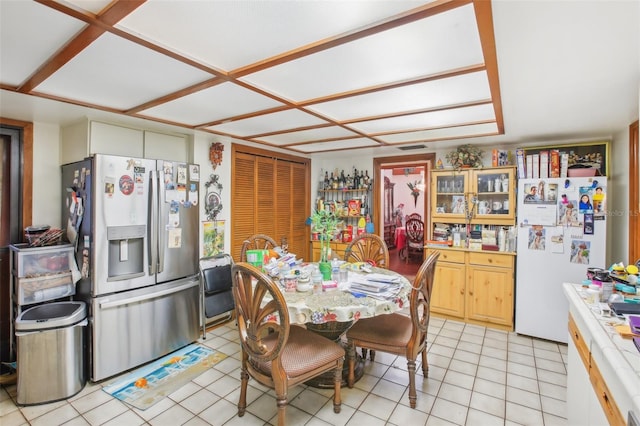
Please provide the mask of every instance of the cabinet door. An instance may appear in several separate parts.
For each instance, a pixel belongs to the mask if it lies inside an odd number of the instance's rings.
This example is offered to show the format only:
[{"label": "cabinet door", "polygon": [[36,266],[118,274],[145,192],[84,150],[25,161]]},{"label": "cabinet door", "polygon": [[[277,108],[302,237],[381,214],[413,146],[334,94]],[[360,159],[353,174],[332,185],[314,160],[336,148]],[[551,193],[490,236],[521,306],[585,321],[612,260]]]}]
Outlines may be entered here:
[{"label": "cabinet door", "polygon": [[464,223],[465,219],[465,199],[469,191],[469,176],[468,171],[448,171],[444,172],[432,172],[431,190],[432,196],[431,213],[432,219],[444,221],[452,223]]},{"label": "cabinet door", "polygon": [[514,196],[515,192],[515,169],[511,167],[506,168],[502,168],[475,170],[472,171],[470,183],[470,191],[476,195],[477,203],[475,210],[474,222],[479,223],[501,224],[512,225],[515,218],[515,214],[516,204]]},{"label": "cabinet door", "polygon": [[139,158],[143,158],[144,153],[143,151],[144,139],[142,130],[113,125],[99,122],[90,122],[90,154],[94,154],[98,153]]},{"label": "cabinet door", "polygon": [[469,274],[466,306],[467,304],[467,317],[470,319],[498,324],[511,326],[513,322],[513,269],[488,267],[482,266],[474,266],[472,265],[468,267],[468,274]]},{"label": "cabinet door", "polygon": [[174,161],[187,162],[189,161],[189,149],[187,137],[186,135],[171,135],[148,131],[144,131],[144,158],[161,159],[170,159]]},{"label": "cabinet door", "polygon": [[465,268],[464,264],[445,262],[438,261],[435,269],[434,284],[432,292],[430,308],[431,312],[438,313],[460,318],[464,318],[465,292]]}]

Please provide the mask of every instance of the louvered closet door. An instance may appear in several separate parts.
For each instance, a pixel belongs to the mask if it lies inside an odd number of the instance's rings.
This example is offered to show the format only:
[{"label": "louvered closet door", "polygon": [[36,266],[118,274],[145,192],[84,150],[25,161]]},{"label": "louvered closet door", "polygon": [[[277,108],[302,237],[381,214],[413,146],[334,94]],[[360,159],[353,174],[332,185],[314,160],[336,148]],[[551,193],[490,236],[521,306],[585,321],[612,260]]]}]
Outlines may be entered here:
[{"label": "louvered closet door", "polygon": [[242,243],[249,236],[259,233],[271,236],[279,245],[282,238],[286,236],[289,246],[289,251],[296,254],[298,258],[309,259],[309,230],[304,221],[310,214],[309,187],[310,163],[308,159],[277,158],[277,154],[259,150],[254,153],[246,147],[234,145],[232,177],[231,254],[235,260],[239,260]]}]

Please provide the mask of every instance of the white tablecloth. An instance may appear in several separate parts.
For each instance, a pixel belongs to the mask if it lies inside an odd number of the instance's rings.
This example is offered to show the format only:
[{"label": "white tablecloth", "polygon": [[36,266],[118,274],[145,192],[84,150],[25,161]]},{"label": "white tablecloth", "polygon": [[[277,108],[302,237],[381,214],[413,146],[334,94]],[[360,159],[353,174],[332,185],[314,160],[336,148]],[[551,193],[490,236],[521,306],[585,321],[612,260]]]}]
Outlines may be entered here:
[{"label": "white tablecloth", "polygon": [[[408,305],[408,297],[412,284],[404,277],[394,272],[379,268],[372,268],[374,273],[379,273],[399,276],[402,288],[398,295],[390,300],[381,300],[370,297],[355,297],[348,291],[337,290],[327,291],[317,295],[310,292],[283,292],[288,308],[291,322],[300,324],[309,323],[320,324],[335,321],[343,322],[354,321],[360,318],[367,318],[382,314],[387,314],[400,310]],[[350,278],[358,274],[365,274],[360,272],[351,271],[349,273]]]}]

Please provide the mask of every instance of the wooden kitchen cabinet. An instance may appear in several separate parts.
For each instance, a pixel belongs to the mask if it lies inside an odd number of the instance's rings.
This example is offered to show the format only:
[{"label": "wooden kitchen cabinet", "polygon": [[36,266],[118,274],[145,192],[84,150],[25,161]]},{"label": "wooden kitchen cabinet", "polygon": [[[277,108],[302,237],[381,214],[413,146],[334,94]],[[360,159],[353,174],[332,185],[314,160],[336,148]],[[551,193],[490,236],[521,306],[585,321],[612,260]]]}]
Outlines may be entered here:
[{"label": "wooden kitchen cabinet", "polygon": [[439,249],[427,248],[426,257],[434,250],[441,252],[436,266],[430,310],[434,314],[501,329],[513,330],[513,296],[514,286],[513,269],[515,257],[513,253],[491,252],[481,252],[460,248],[445,248]]},{"label": "wooden kitchen cabinet", "polygon": [[512,225],[515,219],[516,200],[515,195],[515,167],[510,166],[492,168],[453,170],[433,170],[431,176],[431,214],[433,222],[441,222],[462,224],[467,222],[466,212],[470,214],[471,223],[478,224]]}]

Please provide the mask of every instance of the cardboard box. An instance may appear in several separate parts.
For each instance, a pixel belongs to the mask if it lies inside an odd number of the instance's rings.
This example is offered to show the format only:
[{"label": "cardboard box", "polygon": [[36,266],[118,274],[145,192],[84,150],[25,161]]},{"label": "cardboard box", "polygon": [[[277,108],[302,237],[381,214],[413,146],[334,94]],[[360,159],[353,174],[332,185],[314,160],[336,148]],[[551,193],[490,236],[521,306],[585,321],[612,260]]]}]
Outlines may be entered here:
[{"label": "cardboard box", "polygon": [[263,265],[269,261],[269,251],[264,249],[254,249],[252,250],[247,250],[246,254],[247,258],[247,262],[258,268],[262,268]]}]

